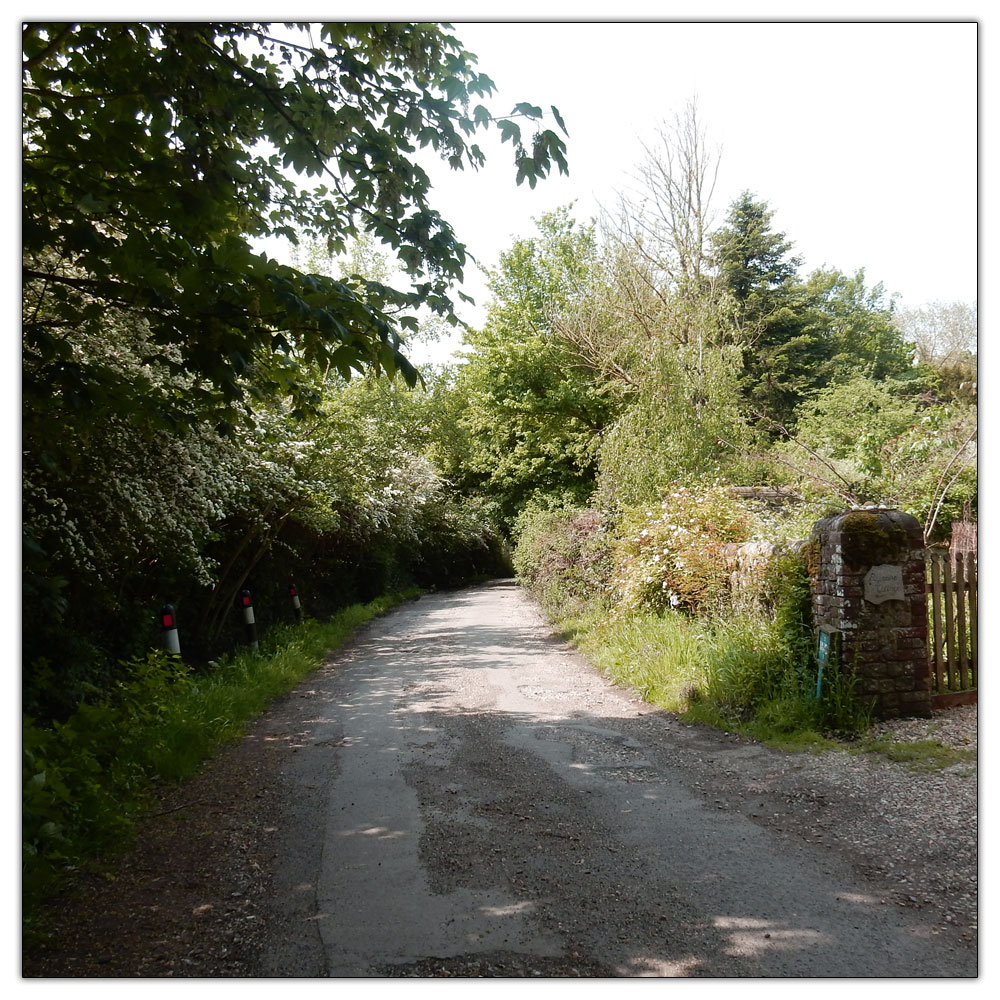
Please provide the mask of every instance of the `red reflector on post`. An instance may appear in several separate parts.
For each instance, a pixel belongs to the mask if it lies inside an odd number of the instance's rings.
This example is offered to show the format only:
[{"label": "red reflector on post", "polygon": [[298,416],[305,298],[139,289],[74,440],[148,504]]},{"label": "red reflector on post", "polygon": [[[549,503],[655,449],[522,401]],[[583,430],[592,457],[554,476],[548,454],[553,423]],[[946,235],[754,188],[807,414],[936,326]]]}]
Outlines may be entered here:
[{"label": "red reflector on post", "polygon": [[164,628],[174,628],[174,622],[173,615],[169,614],[164,614],[162,617],[162,624]]}]

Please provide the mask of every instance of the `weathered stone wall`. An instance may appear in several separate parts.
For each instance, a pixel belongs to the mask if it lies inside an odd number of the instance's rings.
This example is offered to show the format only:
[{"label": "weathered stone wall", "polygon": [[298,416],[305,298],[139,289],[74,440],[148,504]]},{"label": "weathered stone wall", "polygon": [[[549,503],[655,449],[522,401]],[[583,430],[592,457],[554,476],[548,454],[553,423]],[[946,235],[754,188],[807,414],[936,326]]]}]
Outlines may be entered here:
[{"label": "weathered stone wall", "polygon": [[754,541],[743,543],[732,543],[724,546],[723,553],[730,591],[735,605],[759,606],[767,601],[768,566],[773,559],[784,553],[801,551],[806,543],[801,541],[785,545],[764,541]]},{"label": "weathered stone wall", "polygon": [[877,717],[930,716],[931,697],[923,533],[919,522],[910,515],[882,508],[858,508],[818,522],[804,551],[810,573],[814,622],[817,630],[825,628],[841,633],[841,664],[856,671],[858,698],[873,700]]}]

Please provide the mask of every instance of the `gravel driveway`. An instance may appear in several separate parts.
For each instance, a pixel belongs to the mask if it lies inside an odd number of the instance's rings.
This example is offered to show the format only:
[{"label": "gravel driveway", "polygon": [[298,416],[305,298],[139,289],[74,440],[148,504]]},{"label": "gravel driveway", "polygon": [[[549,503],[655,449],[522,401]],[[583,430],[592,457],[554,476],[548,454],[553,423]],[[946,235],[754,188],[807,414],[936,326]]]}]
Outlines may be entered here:
[{"label": "gravel driveway", "polygon": [[[89,877],[56,908],[53,941],[25,960],[25,976],[384,977],[436,976],[968,977],[977,975],[977,781],[974,764],[923,774],[871,754],[789,754],[703,727],[691,727],[632,698],[554,638],[534,603],[511,582],[423,597],[372,623],[191,782],[167,795],[111,878]],[[976,747],[974,706],[880,727],[893,740],[936,738],[951,745]]]},{"label": "gravel driveway", "polygon": [[[925,782],[962,783],[974,792],[974,777],[913,775],[898,766],[848,756],[792,756],[681,723],[633,699],[552,638],[536,606],[512,582],[423,598],[378,623],[314,683],[309,713],[310,736],[283,774],[290,816],[276,852],[274,902],[260,972],[266,976],[545,975],[668,976],[975,976],[976,955],[962,935],[975,907],[974,895],[960,905],[948,880],[934,891],[934,857],[921,856],[920,826],[895,822],[890,857],[873,856],[885,834],[887,809],[905,813]],[[874,844],[865,833],[877,825],[881,833]]]}]

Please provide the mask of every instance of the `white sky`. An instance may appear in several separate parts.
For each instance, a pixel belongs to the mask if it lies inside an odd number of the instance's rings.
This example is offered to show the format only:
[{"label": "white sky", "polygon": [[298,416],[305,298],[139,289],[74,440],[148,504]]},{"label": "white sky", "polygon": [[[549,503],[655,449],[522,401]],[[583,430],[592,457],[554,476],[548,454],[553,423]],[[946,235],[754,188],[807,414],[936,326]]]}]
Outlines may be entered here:
[{"label": "white sky", "polygon": [[[515,186],[510,146],[487,145],[488,167],[480,173],[437,171],[434,203],[476,257],[490,266],[515,237],[533,233],[532,217],[575,199],[581,219],[596,213],[599,203],[610,207],[643,156],[643,143],[656,144],[656,130],[695,98],[709,145],[721,146],[721,167],[712,206],[719,222],[738,193],[747,188],[774,209],[774,228],[787,234],[804,260],[803,272],[826,265],[850,272],[863,267],[868,284],[881,282],[905,304],[977,299],[978,153],[976,23],[455,23],[455,33],[499,88],[488,106],[502,113],[520,101],[559,108],[568,128],[569,177],[551,177],[532,189]],[[477,302],[486,295],[473,281]]]}]

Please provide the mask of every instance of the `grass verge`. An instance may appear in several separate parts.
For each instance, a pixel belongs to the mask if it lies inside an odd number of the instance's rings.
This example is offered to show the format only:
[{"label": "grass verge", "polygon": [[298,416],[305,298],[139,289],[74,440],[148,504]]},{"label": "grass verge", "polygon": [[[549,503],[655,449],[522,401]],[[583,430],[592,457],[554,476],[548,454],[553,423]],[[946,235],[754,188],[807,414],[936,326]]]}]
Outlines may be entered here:
[{"label": "grass verge", "polygon": [[159,784],[189,779],[221,745],[237,740],[274,699],[292,689],[364,623],[421,592],[410,590],[344,609],[325,622],[309,621],[270,630],[261,638],[259,651],[245,651],[219,661],[205,674],[193,674],[175,658],[159,651],[124,665],[121,680],[97,703],[81,704],[70,720],[44,727],[27,718],[23,719],[22,874],[23,918],[28,928],[39,905],[92,857],[125,838]]},{"label": "grass verge", "polygon": [[637,692],[646,701],[689,721],[739,733],[784,749],[817,752],[839,746],[837,735],[862,733],[870,724],[869,714],[851,698],[850,679],[830,676],[821,698],[815,698],[815,668],[782,635],[780,628],[756,615],[716,621],[667,612],[663,616],[651,614],[622,617],[601,613],[587,614],[559,623],[561,637],[574,644],[598,667],[618,683]]},{"label": "grass verge", "polygon": [[874,754],[918,771],[935,771],[966,766],[971,774],[977,763],[977,751],[951,747],[934,740],[904,741],[865,735],[872,725],[868,711],[854,699],[850,678],[834,680],[817,700],[811,667],[789,655],[778,631],[752,616],[738,621],[712,622],[680,615],[616,617],[602,613],[579,616],[559,623],[559,637],[577,646],[587,658],[616,682],[635,691],[646,701],[679,716],[682,720],[748,736],[768,745],[789,752],[819,753],[836,749],[856,754]]}]

